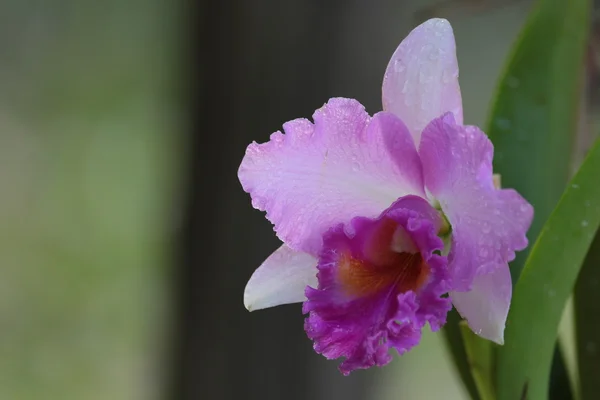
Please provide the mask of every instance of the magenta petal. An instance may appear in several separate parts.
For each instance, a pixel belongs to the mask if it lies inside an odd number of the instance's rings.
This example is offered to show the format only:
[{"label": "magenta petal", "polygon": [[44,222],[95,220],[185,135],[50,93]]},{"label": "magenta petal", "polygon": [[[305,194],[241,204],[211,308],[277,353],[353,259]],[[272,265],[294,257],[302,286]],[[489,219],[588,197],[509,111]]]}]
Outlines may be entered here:
[{"label": "magenta petal", "polygon": [[401,121],[391,113],[379,113],[370,118],[360,103],[353,99],[334,98],[313,114],[314,124],[303,118],[284,123],[285,134],[275,132],[269,142],[262,144],[252,143],[247,149],[238,174],[244,190],[250,193],[254,207],[267,212],[267,218],[274,224],[278,237],[293,249],[316,255],[321,247],[323,232],[340,223],[349,222],[352,217],[359,215],[375,217],[399,197],[409,194],[424,195],[420,161],[409,132]]},{"label": "magenta petal", "polygon": [[420,150],[426,188],[439,203],[452,227],[452,244],[449,256],[449,267],[452,274],[455,290],[463,291],[468,290],[475,276],[488,273],[514,259],[515,251],[524,249],[528,242],[525,234],[529,227],[533,216],[533,207],[514,190],[494,188],[492,174],[493,146],[485,134],[475,127],[456,125],[451,112],[434,120],[425,128],[421,139]]},{"label": "magenta petal", "polygon": [[[329,359],[345,357],[339,369],[346,375],[353,370],[385,365],[391,360],[390,349],[396,349],[401,355],[419,343],[423,326],[428,322],[433,330],[439,329],[445,322],[447,313],[451,307],[449,299],[442,297],[450,288],[445,258],[435,253],[443,248],[443,243],[437,235],[439,214],[424,200],[415,196],[408,196],[398,200],[377,219],[358,217],[351,221],[353,235],[349,235],[342,224],[324,234],[324,245],[319,258],[318,289],[307,287],[306,292],[307,300],[304,304],[303,311],[310,314],[306,319],[305,328],[309,337],[314,340],[314,349]],[[408,234],[411,246],[418,253],[411,253],[411,260],[420,260],[415,264],[424,269],[389,269],[402,266],[394,262],[387,264],[391,257],[406,256],[391,250],[389,241],[372,240],[395,237],[394,230],[399,228]]]},{"label": "magenta petal", "polygon": [[450,296],[454,305],[463,318],[467,320],[468,324],[472,331],[486,339],[491,340],[499,344],[504,344],[504,332],[506,320],[509,309],[512,292],[512,285],[510,271],[508,265],[506,264],[494,269],[492,273],[477,276],[473,283],[472,290],[465,292],[451,292]]},{"label": "magenta petal", "polygon": [[456,56],[455,42],[451,25],[444,19],[430,19],[413,30],[402,42],[394,53],[387,67],[384,77],[382,91],[383,109],[392,112],[404,121],[418,145],[423,128],[433,119],[447,112],[452,112],[458,122],[462,124],[462,104],[460,88],[458,79],[459,71]]}]

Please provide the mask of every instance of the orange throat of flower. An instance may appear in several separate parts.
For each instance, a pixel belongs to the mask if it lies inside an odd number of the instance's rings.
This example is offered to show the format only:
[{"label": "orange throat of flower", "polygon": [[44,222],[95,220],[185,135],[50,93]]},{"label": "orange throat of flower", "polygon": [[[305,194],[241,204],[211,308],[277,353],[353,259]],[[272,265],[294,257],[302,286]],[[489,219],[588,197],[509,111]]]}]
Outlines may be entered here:
[{"label": "orange throat of flower", "polygon": [[355,258],[347,251],[342,254],[338,262],[337,278],[347,295],[355,297],[368,296],[384,290],[390,290],[400,294],[411,290],[416,291],[424,285],[430,273],[430,268],[424,260],[420,252],[411,253],[407,252],[396,253],[390,249],[390,254],[385,257],[386,261],[383,265]]}]

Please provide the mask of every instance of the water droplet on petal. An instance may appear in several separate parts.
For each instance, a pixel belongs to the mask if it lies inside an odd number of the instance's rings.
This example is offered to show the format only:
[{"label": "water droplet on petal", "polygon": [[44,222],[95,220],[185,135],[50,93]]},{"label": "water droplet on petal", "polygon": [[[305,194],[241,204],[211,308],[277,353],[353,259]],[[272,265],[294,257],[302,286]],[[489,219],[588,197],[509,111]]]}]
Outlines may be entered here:
[{"label": "water droplet on petal", "polygon": [[435,61],[439,59],[439,51],[435,49],[434,49],[429,52],[429,60],[431,61]]},{"label": "water droplet on petal", "polygon": [[409,91],[409,82],[410,81],[406,80],[403,85],[402,89],[402,93],[405,94]]},{"label": "water droplet on petal", "polygon": [[454,74],[450,71],[448,69],[444,69],[442,75],[442,79],[443,83],[448,83],[454,78]]},{"label": "water droplet on petal", "polygon": [[394,63],[394,69],[396,73],[401,73],[406,69],[405,65],[403,61],[399,59],[396,59]]},{"label": "water droplet on petal", "polygon": [[482,258],[486,258],[488,256],[488,252],[487,248],[483,247],[482,247],[479,252],[480,257]]},{"label": "water droplet on petal", "polygon": [[491,227],[489,223],[488,222],[484,222],[482,226],[482,229],[483,233],[489,233],[491,231]]}]

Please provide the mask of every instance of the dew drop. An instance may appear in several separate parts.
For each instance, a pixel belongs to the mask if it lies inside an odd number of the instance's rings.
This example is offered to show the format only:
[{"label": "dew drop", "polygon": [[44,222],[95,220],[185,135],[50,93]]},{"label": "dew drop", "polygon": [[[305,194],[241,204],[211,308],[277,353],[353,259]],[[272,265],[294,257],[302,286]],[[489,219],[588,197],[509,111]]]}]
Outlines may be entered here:
[{"label": "dew drop", "polygon": [[445,69],[442,74],[442,79],[443,83],[450,83],[455,77],[455,76],[450,70],[446,69]]},{"label": "dew drop", "polygon": [[482,229],[483,233],[490,233],[491,229],[491,227],[489,223],[488,222],[484,222],[482,226]]},{"label": "dew drop", "polygon": [[399,60],[395,60],[394,65],[394,69],[396,73],[402,73],[406,68],[406,67],[403,61],[398,59]]},{"label": "dew drop", "polygon": [[352,170],[355,172],[357,172],[361,170],[361,166],[357,161],[353,161],[355,162],[352,162]]},{"label": "dew drop", "polygon": [[404,84],[402,88],[402,93],[406,94],[409,90],[409,82],[407,79],[404,83]]},{"label": "dew drop", "polygon": [[511,88],[515,89],[519,87],[520,83],[519,79],[513,76],[507,76],[506,80],[506,84]]},{"label": "dew drop", "polygon": [[574,189],[578,189],[579,187],[579,185],[577,184],[573,184],[570,186]]},{"label": "dew drop", "polygon": [[511,127],[511,122],[509,119],[505,118],[496,118],[495,121],[496,126],[501,130],[509,130]]},{"label": "dew drop", "polygon": [[583,220],[581,223],[582,228],[583,227],[587,227],[589,224],[587,220]]},{"label": "dew drop", "polygon": [[548,297],[553,297],[556,295],[556,291],[548,284],[544,284],[544,290],[545,290]]}]

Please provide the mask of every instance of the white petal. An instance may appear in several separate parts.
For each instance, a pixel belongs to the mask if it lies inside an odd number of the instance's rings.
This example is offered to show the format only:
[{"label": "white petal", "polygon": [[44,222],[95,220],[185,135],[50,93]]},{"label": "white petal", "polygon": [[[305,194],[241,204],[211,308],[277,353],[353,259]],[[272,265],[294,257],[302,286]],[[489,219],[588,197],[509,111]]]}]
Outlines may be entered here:
[{"label": "white petal", "polygon": [[463,122],[461,93],[458,78],[459,71],[456,56],[456,47],[452,27],[446,19],[430,19],[413,30],[402,42],[394,53],[387,67],[384,77],[382,91],[383,109],[389,111],[400,117],[409,129],[418,146],[422,129],[432,120],[448,112],[452,112],[458,125]]},{"label": "white petal", "polygon": [[307,253],[294,251],[284,244],[267,258],[255,271],[247,284],[244,293],[244,305],[250,311],[273,307],[279,305],[305,301],[304,291],[307,285],[316,287],[317,283],[316,273],[318,260]]},{"label": "white petal", "polygon": [[507,315],[509,310],[512,291],[512,286],[510,272],[507,264],[496,269],[490,274],[477,276],[473,284],[472,290],[468,292],[451,292],[450,296],[454,305],[463,318],[467,320],[469,326],[473,332],[482,337],[493,341],[499,344],[504,344],[504,332]]}]

